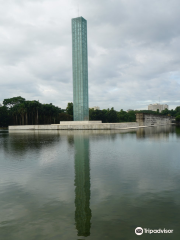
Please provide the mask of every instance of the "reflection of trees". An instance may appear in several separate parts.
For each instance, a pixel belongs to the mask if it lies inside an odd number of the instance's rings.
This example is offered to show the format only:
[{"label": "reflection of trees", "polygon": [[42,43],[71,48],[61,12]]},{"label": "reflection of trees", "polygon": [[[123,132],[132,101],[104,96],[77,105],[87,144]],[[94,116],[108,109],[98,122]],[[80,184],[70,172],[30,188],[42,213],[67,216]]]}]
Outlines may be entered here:
[{"label": "reflection of trees", "polygon": [[35,150],[39,150],[42,148],[50,146],[55,142],[58,142],[60,139],[59,133],[58,131],[50,132],[51,131],[47,132],[39,131],[41,132],[35,131],[25,131],[19,132],[15,131],[17,132],[9,132],[8,138],[6,138],[6,141],[3,141],[3,148],[6,152],[10,154],[14,154],[15,153],[16,155],[21,154],[19,155],[25,154],[30,151]]},{"label": "reflection of trees", "polygon": [[176,134],[179,139],[180,136],[180,126],[176,126]]},{"label": "reflection of trees", "polygon": [[68,135],[67,138],[69,146],[71,146],[71,148],[74,144],[74,139],[73,135]]},{"label": "reflection of trees", "polygon": [[167,125],[165,126],[148,127],[146,128],[139,128],[136,133],[136,137],[139,138],[146,138],[161,139],[165,139],[169,138],[169,134],[174,132],[175,130],[175,126]]},{"label": "reflection of trees", "polygon": [[1,130],[0,128],[0,136],[3,140],[4,139],[9,137],[8,130]]},{"label": "reflection of trees", "polygon": [[90,234],[90,229],[91,225],[90,221],[91,219],[90,198],[90,177],[89,146],[89,140],[87,136],[87,138],[82,135],[74,135],[75,157],[75,206],[76,208],[75,213],[75,217],[76,227],[78,232],[78,236],[89,236]]},{"label": "reflection of trees", "polygon": [[139,128],[137,132],[136,133],[136,137],[139,138],[145,138],[145,129],[143,128]]}]

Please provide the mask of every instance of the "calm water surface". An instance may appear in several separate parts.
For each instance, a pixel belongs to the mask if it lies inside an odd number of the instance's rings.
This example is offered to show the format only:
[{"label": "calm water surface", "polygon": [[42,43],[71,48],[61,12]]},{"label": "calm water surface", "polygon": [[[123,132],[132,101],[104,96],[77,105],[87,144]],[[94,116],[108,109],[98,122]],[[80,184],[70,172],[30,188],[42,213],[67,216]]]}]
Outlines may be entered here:
[{"label": "calm water surface", "polygon": [[[109,240],[124,239],[180,239],[180,128],[172,126],[168,127],[157,127],[128,131],[32,131],[10,132],[0,129],[0,240],[68,240],[79,239],[100,240],[105,239]],[[174,229],[174,234],[144,234],[138,237],[134,232],[136,227],[155,229]]]}]

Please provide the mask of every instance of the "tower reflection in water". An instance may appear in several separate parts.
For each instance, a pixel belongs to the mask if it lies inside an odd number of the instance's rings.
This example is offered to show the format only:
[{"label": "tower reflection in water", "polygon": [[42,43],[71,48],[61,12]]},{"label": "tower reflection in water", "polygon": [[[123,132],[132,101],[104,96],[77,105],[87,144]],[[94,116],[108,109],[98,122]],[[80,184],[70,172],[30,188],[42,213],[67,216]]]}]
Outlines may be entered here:
[{"label": "tower reflection in water", "polygon": [[74,135],[75,160],[75,209],[76,207],[75,214],[75,222],[78,236],[85,236],[85,237],[90,235],[91,220],[90,197],[90,168],[89,147],[89,141],[88,137],[81,135]]}]

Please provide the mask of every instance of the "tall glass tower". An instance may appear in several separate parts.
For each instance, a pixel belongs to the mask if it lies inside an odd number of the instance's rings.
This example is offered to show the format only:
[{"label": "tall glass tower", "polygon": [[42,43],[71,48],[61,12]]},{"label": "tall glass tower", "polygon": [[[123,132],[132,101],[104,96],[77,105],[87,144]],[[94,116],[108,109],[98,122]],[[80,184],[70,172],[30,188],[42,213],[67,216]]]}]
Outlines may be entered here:
[{"label": "tall glass tower", "polygon": [[89,119],[89,113],[88,92],[88,63],[87,42],[87,22],[83,17],[80,17],[72,19],[72,53],[73,75],[73,111],[74,121],[88,121]]}]

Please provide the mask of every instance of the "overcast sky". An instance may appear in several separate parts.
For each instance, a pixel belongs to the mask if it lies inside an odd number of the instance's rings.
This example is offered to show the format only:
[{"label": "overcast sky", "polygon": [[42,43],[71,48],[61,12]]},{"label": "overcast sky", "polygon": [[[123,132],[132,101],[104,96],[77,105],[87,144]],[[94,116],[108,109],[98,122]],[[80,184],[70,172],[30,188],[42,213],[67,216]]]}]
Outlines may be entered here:
[{"label": "overcast sky", "polygon": [[79,15],[84,17],[87,21],[88,31],[88,54],[89,76],[89,107],[98,106],[102,109],[113,107],[117,110],[124,109],[147,109],[147,104],[159,102],[168,104],[170,109],[180,105],[180,0],[174,0],[82,0],[0,0],[0,99],[1,103],[3,99],[21,95],[28,100],[38,100],[43,103],[51,103],[62,108],[66,107],[67,103],[73,101],[72,76],[72,57],[71,18],[78,17],[78,3],[79,5]]}]

